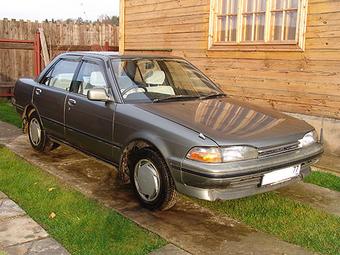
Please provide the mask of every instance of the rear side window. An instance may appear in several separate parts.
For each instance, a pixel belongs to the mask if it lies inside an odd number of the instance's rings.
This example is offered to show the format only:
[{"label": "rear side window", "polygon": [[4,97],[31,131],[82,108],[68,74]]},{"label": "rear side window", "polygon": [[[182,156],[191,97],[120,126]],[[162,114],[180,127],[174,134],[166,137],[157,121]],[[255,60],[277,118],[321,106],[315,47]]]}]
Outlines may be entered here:
[{"label": "rear side window", "polygon": [[62,59],[45,75],[41,81],[41,84],[69,91],[70,89],[73,77],[79,62],[77,61]]},{"label": "rear side window", "polygon": [[99,63],[91,62],[84,61],[80,69],[76,79],[73,85],[72,92],[87,95],[88,90],[95,88],[107,88],[107,82],[106,82],[104,73],[103,69]]}]

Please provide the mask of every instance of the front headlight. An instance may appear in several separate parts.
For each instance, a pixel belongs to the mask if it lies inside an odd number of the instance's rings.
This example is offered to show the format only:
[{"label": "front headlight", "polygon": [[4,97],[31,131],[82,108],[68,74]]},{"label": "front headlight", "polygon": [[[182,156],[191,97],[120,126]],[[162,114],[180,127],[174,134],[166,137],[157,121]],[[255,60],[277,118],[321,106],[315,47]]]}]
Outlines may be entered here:
[{"label": "front headlight", "polygon": [[258,151],[256,148],[247,146],[232,146],[230,147],[222,148],[222,152],[223,162],[239,161],[242,160],[254,159],[258,157]]},{"label": "front headlight", "polygon": [[229,147],[220,148],[216,147],[207,147],[209,148],[202,147],[198,147],[192,148],[189,152],[186,157],[189,159],[206,163],[217,163],[237,161],[243,160],[254,159],[258,157],[258,153],[257,149],[252,147],[246,146],[231,146]]},{"label": "front headlight", "polygon": [[315,130],[310,132],[306,134],[305,134],[303,138],[299,140],[299,146],[300,148],[308,146],[317,142],[318,140],[318,136],[316,131]]}]

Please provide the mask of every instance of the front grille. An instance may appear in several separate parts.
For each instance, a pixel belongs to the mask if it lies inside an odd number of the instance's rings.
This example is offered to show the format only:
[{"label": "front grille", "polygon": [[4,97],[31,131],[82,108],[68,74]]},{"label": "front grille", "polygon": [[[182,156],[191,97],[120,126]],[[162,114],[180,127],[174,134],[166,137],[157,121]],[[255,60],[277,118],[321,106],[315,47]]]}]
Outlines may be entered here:
[{"label": "front grille", "polygon": [[296,150],[299,148],[299,142],[295,142],[295,143],[286,144],[278,146],[273,147],[269,147],[263,148],[258,150],[259,156],[260,158],[273,156],[289,152]]},{"label": "front grille", "polygon": [[263,175],[262,172],[261,174],[257,174],[252,176],[242,177],[244,178],[239,178],[232,180],[229,186],[231,188],[242,188],[246,189],[247,188],[251,188],[260,186]]}]

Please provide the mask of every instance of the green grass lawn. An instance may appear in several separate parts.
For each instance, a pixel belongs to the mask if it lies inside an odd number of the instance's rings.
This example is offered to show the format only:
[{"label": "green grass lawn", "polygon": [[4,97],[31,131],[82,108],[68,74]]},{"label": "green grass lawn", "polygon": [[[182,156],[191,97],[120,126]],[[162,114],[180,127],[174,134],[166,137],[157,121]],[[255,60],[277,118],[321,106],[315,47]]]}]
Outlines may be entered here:
[{"label": "green grass lawn", "polygon": [[241,221],[254,228],[276,236],[281,239],[323,254],[330,254],[339,255],[340,247],[340,217],[333,216],[304,204],[282,197],[275,193],[268,193],[242,199],[227,201],[211,202],[194,200],[199,204],[223,215],[226,215]]},{"label": "green grass lawn", "polygon": [[[69,251],[73,254],[85,254],[89,255],[108,254],[146,254],[153,250],[166,244],[166,241],[155,235],[139,227],[131,221],[112,210],[106,208],[94,201],[85,197],[80,193],[59,183],[57,179],[51,176],[16,156],[6,148],[0,147],[0,189],[21,206],[30,216],[44,227],[48,233],[58,241]],[[53,219],[49,218],[52,212],[56,215]]]},{"label": "green grass lawn", "polygon": [[306,177],[304,181],[308,183],[311,183],[316,185],[334,190],[340,192],[340,177],[337,176],[332,174],[318,171],[313,171],[310,175]]},{"label": "green grass lawn", "polygon": [[21,126],[21,119],[19,115],[16,111],[15,109],[9,101],[5,100],[0,100],[0,120],[14,125],[20,128]]}]

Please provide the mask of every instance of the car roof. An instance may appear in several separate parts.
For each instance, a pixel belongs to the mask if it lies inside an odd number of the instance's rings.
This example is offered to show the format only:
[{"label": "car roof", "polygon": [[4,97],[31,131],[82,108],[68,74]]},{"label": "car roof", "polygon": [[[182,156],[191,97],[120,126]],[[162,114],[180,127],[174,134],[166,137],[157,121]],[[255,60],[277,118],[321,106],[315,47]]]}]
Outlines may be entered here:
[{"label": "car roof", "polygon": [[122,58],[126,59],[145,58],[155,59],[159,58],[166,59],[181,59],[183,58],[161,55],[154,55],[148,54],[150,55],[144,54],[120,54],[119,52],[109,51],[78,51],[73,52],[70,52],[64,53],[58,56],[58,57],[69,56],[83,56],[99,58],[106,59],[112,59],[116,58],[118,59]]}]

